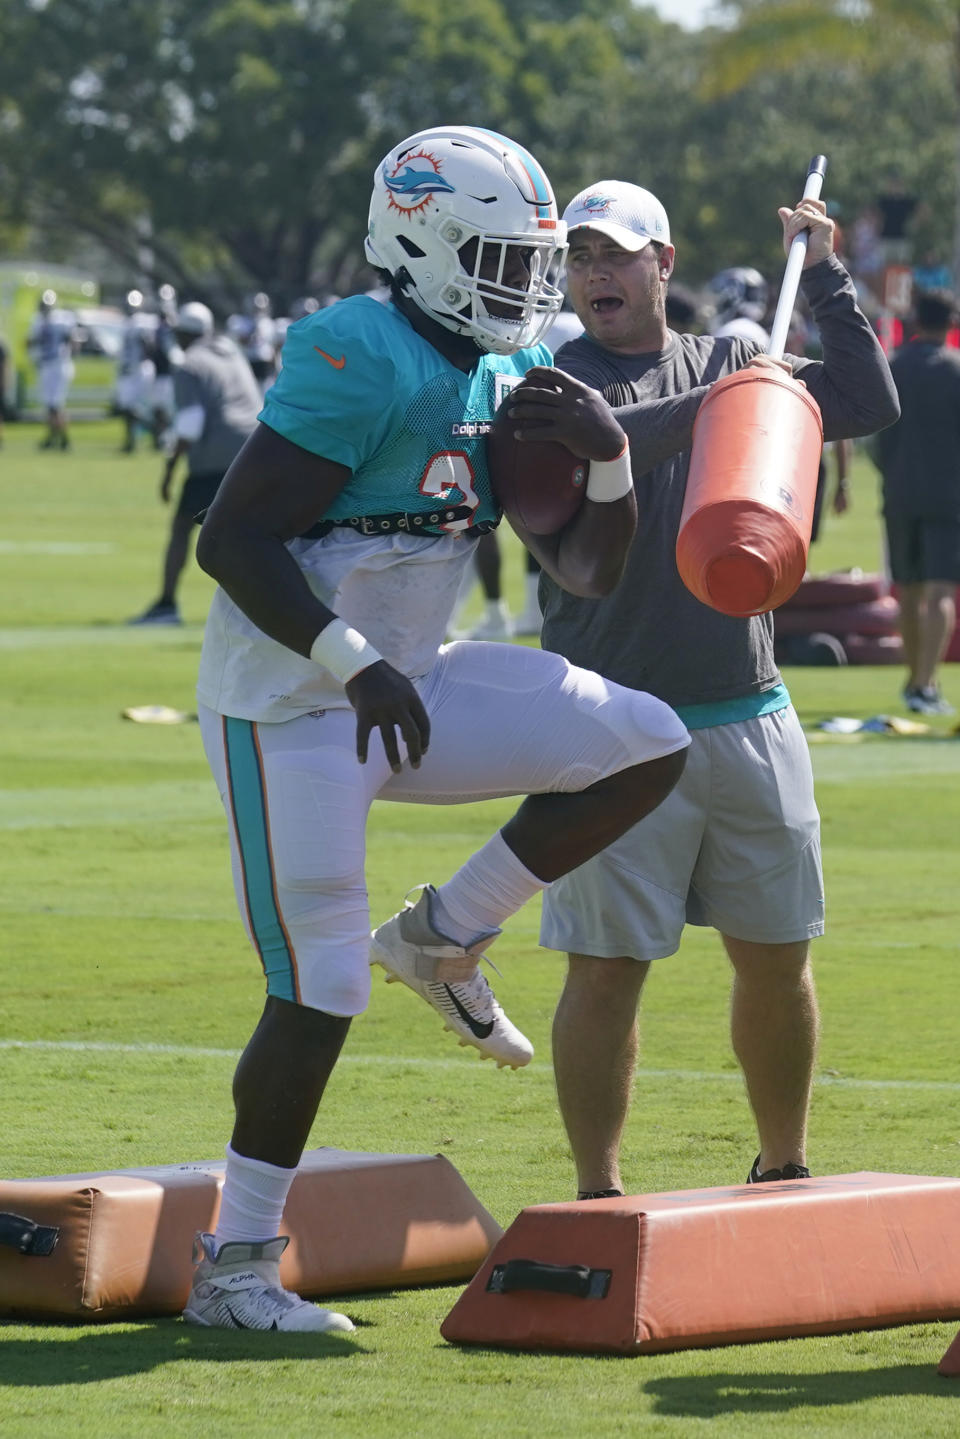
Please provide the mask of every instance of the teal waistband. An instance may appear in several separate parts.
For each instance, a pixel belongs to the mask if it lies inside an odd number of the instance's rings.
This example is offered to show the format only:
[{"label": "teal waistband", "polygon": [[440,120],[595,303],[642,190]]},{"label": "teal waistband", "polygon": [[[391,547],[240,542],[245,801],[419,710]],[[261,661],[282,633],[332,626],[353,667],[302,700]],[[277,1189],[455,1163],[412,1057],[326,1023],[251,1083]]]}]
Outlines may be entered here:
[{"label": "teal waistband", "polygon": [[692,730],[722,725],[741,721],[776,712],[787,707],[791,701],[786,686],[782,683],[760,693],[717,702],[675,707],[676,712],[688,729]]}]

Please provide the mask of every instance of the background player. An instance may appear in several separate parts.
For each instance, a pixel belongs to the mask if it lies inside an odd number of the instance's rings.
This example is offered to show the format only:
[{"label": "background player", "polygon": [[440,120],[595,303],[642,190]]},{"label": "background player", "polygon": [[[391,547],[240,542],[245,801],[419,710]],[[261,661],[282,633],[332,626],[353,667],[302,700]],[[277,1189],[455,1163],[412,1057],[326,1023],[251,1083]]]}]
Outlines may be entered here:
[{"label": "background player", "polygon": [[139,289],[131,289],[124,299],[125,316],[115,388],[115,401],[117,412],[124,422],[124,437],[121,449],[123,453],[133,453],[136,448],[138,428],[148,423],[151,395],[156,373],[155,356],[155,340],[156,318],[143,309],[144,297]]},{"label": "background player", "polygon": [[57,308],[57,293],[49,289],[42,293],[28,339],[28,346],[37,368],[39,392],[46,411],[47,433],[38,447],[42,449],[69,450],[70,444],[67,422],[66,399],[75,371],[73,355],[79,341],[73,312]]},{"label": "background player", "polygon": [[161,478],[160,497],[165,505],[171,502],[175,471],[185,456],[188,470],[173,513],[161,569],[161,590],[158,599],[129,623],[148,626],[180,625],[182,621],[177,602],[178,586],[188,558],[191,535],[212,502],[225,473],[256,425],[261,396],[249,365],[234,342],[226,336],[216,334],[213,314],[203,302],[189,301],[180,308],[173,322],[173,337],[178,358],[172,370],[175,408],[168,453]]},{"label": "background player", "polygon": [[899,587],[899,625],[908,669],[903,695],[907,709],[924,715],[953,714],[955,709],[939,690],[940,667],[956,626],[956,589],[960,579],[960,353],[946,343],[957,316],[955,297],[948,290],[917,294],[914,303],[914,332],[909,343],[893,354],[891,369],[901,403],[900,421],[877,437],[871,449],[882,476],[883,512],[891,577]]}]

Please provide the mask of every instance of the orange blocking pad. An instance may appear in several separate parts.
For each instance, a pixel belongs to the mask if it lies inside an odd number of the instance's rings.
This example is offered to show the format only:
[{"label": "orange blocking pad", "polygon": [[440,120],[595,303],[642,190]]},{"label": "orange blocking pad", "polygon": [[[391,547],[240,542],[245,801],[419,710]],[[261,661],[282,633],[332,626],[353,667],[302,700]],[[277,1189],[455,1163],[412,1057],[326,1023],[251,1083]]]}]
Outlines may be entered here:
[{"label": "orange blocking pad", "polygon": [[513,1348],[625,1353],[652,1352],[818,1334],[960,1317],[960,1179],[859,1173],[814,1179],[537,1206],[522,1210],[441,1325],[442,1336],[452,1342]]},{"label": "orange blocking pad", "polygon": [[938,1372],[942,1375],[948,1377],[960,1377],[960,1331],[945,1352],[938,1367]]},{"label": "orange blocking pad", "polygon": [[[192,1274],[192,1241],[196,1231],[214,1231],[225,1164],[213,1161],[116,1172],[0,1182],[0,1310],[0,1314],[28,1318],[67,1317],[92,1321],[180,1312],[187,1298]],[[444,1156],[368,1154],[325,1148],[306,1152],[290,1192],[282,1229],[292,1239],[281,1261],[281,1278],[286,1286],[306,1296],[468,1279],[503,1232]],[[13,1246],[18,1225],[3,1216],[19,1216],[41,1228],[25,1233],[22,1252]]]}]

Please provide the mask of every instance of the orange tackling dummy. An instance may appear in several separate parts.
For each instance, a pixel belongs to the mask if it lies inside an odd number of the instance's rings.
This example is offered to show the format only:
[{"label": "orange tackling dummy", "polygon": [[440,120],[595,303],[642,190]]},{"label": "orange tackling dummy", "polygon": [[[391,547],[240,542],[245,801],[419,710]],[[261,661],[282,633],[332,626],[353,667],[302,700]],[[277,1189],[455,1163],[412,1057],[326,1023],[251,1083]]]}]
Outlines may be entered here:
[{"label": "orange tackling dummy", "polygon": [[[773,609],[794,594],[805,572],[823,438],[820,409],[801,383],[774,369],[755,368],[725,377],[712,387],[695,421],[688,479],[676,549],[677,567],[685,585],[699,600],[722,613],[743,618]],[[791,244],[767,353],[780,359],[807,246],[805,231]],[[802,197],[818,199],[827,162],[824,155],[812,160]]]}]

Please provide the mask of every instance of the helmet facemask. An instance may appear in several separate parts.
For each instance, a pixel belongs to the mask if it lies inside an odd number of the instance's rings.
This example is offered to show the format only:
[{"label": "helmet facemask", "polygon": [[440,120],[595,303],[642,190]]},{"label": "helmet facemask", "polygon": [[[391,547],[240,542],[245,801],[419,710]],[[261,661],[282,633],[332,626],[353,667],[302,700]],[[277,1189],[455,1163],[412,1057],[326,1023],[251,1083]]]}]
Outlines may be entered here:
[{"label": "helmet facemask", "polygon": [[441,235],[454,251],[450,278],[439,295],[446,312],[428,311],[444,326],[472,336],[483,350],[506,355],[535,344],[563,304],[562,292],[548,279],[552,267],[556,269],[557,247],[555,240],[471,232],[463,241],[456,238],[466,231],[460,222],[450,218],[441,229]]}]

